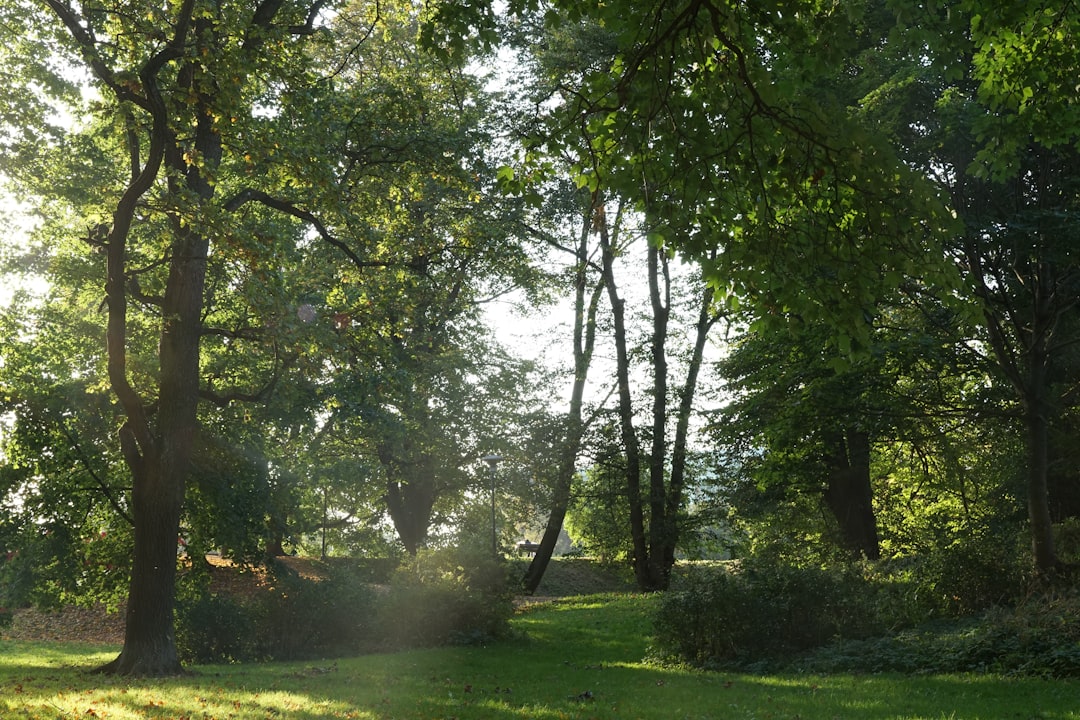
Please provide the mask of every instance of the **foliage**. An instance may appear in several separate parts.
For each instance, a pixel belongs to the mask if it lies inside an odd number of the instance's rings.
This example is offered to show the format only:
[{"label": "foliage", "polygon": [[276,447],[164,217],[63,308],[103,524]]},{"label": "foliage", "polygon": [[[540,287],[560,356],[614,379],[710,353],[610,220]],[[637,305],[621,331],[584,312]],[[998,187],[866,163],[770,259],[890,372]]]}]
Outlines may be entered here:
[{"label": "foliage", "polygon": [[1063,593],[1054,592],[1032,596],[1016,607],[997,607],[962,621],[940,621],[901,631],[896,634],[867,639],[833,643],[791,664],[801,672],[829,673],[846,672],[891,672],[929,674],[954,673],[991,673],[995,675],[1028,676],[1051,678],[1080,678],[1080,624],[1077,620],[1080,601],[1074,589]]},{"label": "foliage", "polygon": [[807,650],[824,644],[835,637],[858,638],[871,636],[885,627],[876,612],[874,593],[858,568],[839,565],[831,568],[785,565],[753,561],[692,570],[662,599],[655,616],[657,654],[669,654],[685,661],[709,667],[749,664]]},{"label": "foliage", "polygon": [[327,576],[319,578],[305,577],[284,565],[270,561],[265,589],[238,597],[211,593],[197,572],[186,578],[191,587],[181,596],[178,608],[178,648],[188,662],[227,662],[261,660],[282,660],[350,655],[374,645],[375,594],[365,572],[359,572],[345,565],[328,566]]},{"label": "foliage", "polygon": [[[992,672],[1076,673],[1068,668],[1070,643],[1080,629],[1066,616],[1076,603],[1076,592],[1041,591],[1030,596],[1019,532],[1013,532],[1011,548],[999,538],[975,534],[937,548],[923,556],[872,563],[792,564],[791,557],[762,555],[719,565],[690,565],[682,571],[675,589],[664,597],[656,613],[656,655],[707,667],[803,668],[813,671]],[[1027,664],[1017,660],[1026,652]]]},{"label": "foliage", "polygon": [[574,543],[587,556],[593,557],[606,564],[622,563],[628,559],[632,549],[629,533],[629,516],[624,470],[617,454],[599,460],[591,470],[581,472],[566,517],[566,529]]},{"label": "foliage", "polygon": [[512,608],[507,566],[485,554],[446,549],[423,552],[392,574],[383,585],[367,566],[350,562],[320,563],[318,577],[304,576],[283,563],[271,561],[262,588],[237,596],[211,592],[199,572],[188,573],[178,606],[178,646],[186,662],[228,662],[350,656],[358,653],[455,644],[485,644],[507,635]]},{"label": "foliage", "polygon": [[960,616],[982,611],[994,605],[1011,605],[1021,599],[1032,580],[1029,550],[1025,545],[1022,529],[1018,526],[994,528],[967,528],[949,540],[943,539],[939,547],[926,549],[924,553],[910,559],[910,580],[932,605],[935,612],[951,616]]},{"label": "foliage", "polygon": [[376,624],[380,641],[390,648],[434,646],[447,643],[486,644],[509,633],[508,621],[513,611],[509,567],[500,559],[491,557],[490,550],[447,548],[421,553],[400,568],[392,578],[386,594],[380,597]]},{"label": "foliage", "polygon": [[262,633],[263,628],[257,628],[246,608],[238,601],[233,598],[205,593],[189,598],[180,590],[177,602],[176,617],[177,649],[183,662],[190,663],[222,663],[248,661],[260,659],[255,652],[256,632]]},{"label": "foliage", "polygon": [[340,656],[354,653],[366,644],[373,630],[371,621],[375,595],[363,578],[340,566],[323,579],[307,579],[283,566],[271,563],[269,592],[254,606],[257,654],[262,657],[285,658]]}]

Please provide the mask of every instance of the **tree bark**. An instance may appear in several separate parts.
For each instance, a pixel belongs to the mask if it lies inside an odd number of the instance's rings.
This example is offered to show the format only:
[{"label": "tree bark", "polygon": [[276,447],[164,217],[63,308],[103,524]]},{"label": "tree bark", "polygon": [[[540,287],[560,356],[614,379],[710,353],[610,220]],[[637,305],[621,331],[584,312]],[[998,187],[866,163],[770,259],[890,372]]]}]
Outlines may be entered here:
[{"label": "tree bark", "polygon": [[1047,263],[1039,263],[1033,289],[1033,312],[1031,340],[1027,355],[1027,378],[1023,388],[1023,410],[1026,433],[1028,461],[1028,507],[1034,561],[1038,572],[1051,576],[1062,568],[1056,552],[1048,491],[1049,461],[1049,419],[1051,408],[1049,400],[1049,367],[1048,338],[1052,335],[1053,314],[1049,307],[1049,288],[1052,284],[1052,272]]},{"label": "tree bark", "polygon": [[670,312],[670,277],[668,263],[658,247],[650,244],[647,250],[647,261],[650,300],[653,322],[650,350],[653,375],[652,434],[649,461],[649,528],[648,589],[668,589],[671,566],[667,565],[668,545],[672,547],[671,554],[673,558],[677,534],[674,518],[667,518],[667,484],[666,480],[667,450],[668,364],[666,350]]},{"label": "tree bark", "polygon": [[679,402],[674,441],[671,454],[671,474],[667,497],[666,523],[664,555],[668,576],[675,562],[675,551],[679,536],[678,518],[682,507],[685,482],[689,428],[701,365],[709,332],[718,317],[712,310],[714,290],[708,285],[702,293],[695,330],[695,340]]},{"label": "tree bark", "polygon": [[430,479],[415,478],[402,483],[392,479],[387,482],[387,504],[390,516],[399,538],[408,554],[414,556],[426,543],[435,497],[435,488]]},{"label": "tree bark", "polygon": [[177,554],[177,541],[183,494],[183,477],[167,477],[168,470],[161,466],[136,480],[132,496],[134,520],[134,558],[125,617],[124,643],[120,656],[99,670],[107,673],[142,676],[165,676],[181,674],[182,668],[177,653],[173,624]]}]

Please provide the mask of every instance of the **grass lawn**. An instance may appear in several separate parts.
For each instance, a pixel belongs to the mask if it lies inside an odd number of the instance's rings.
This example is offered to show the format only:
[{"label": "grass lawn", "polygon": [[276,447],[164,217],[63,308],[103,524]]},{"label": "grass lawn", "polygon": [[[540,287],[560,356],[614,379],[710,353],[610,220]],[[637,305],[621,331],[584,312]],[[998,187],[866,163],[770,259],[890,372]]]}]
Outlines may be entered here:
[{"label": "grass lawn", "polygon": [[838,718],[927,719],[982,719],[1080,718],[1080,682],[969,676],[908,677],[890,676],[759,676],[709,673],[644,665],[649,629],[645,611],[653,599],[625,594],[610,594],[569,599],[523,611],[514,622],[523,637],[486,647],[445,648],[320,662],[194,667],[190,676],[161,680],[126,680],[90,675],[85,671],[114,657],[117,647],[15,642],[0,642],[0,718],[169,718],[234,720],[344,718],[371,719],[455,718],[468,719],[654,718],[668,720],[685,718],[834,720]]}]

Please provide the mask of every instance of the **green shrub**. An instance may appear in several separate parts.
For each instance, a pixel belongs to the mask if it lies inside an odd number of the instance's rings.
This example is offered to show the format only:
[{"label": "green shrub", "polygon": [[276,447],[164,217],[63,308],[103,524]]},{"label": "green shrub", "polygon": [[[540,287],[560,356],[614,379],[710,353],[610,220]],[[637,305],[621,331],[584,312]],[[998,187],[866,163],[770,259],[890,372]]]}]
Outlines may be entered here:
[{"label": "green shrub", "polygon": [[355,653],[370,644],[374,596],[371,586],[348,570],[340,568],[323,579],[304,578],[283,565],[270,564],[271,586],[268,592],[258,597],[252,608],[255,618],[256,647],[259,655],[279,660],[347,655]]},{"label": "green shrub", "polygon": [[186,663],[218,663],[248,661],[258,659],[254,639],[254,618],[251,612],[239,602],[231,598],[206,593],[195,597],[178,600],[176,621],[177,647],[182,661]]},{"label": "green shrub", "polygon": [[482,643],[506,635],[513,609],[507,565],[500,559],[493,559],[489,552],[456,548],[423,552],[409,564],[403,567],[393,576],[385,594],[379,600],[377,613],[379,636],[385,645],[395,648],[431,646],[453,643]]},{"label": "green shrub", "polygon": [[323,579],[305,578],[284,566],[271,563],[268,569],[270,585],[264,590],[244,599],[210,594],[204,577],[194,574],[184,579],[177,607],[177,644],[183,660],[190,662],[224,662],[272,659],[285,660],[354,654],[372,645],[373,592],[370,585],[347,567],[338,566]]},{"label": "green shrub", "polygon": [[742,664],[788,655],[822,645],[837,637],[864,637],[881,630],[874,594],[858,567],[813,568],[749,562],[724,568],[692,572],[679,582],[679,586],[664,596],[654,617],[657,645],[661,654],[703,666]]},{"label": "green shrub", "polygon": [[415,647],[459,643],[482,643],[507,634],[513,609],[507,565],[486,552],[454,549],[423,553],[407,567],[393,573],[388,585],[371,585],[372,569],[368,564],[327,563],[323,579],[303,577],[283,565],[270,564],[268,587],[250,597],[241,599],[211,595],[204,578],[194,574],[183,579],[177,616],[178,646],[186,662],[223,662],[271,659],[278,660],[340,656],[389,647]]},{"label": "green shrub", "polygon": [[847,672],[889,672],[929,674],[987,672],[998,674],[1066,678],[1080,678],[1080,595],[1074,590],[1064,594],[1055,593],[1031,597],[1015,608],[996,607],[978,615],[955,619],[941,619],[889,636],[851,642],[834,643],[798,660],[793,669],[818,673]]},{"label": "green shrub", "polygon": [[8,628],[14,623],[14,612],[8,608],[0,607],[0,629]]},{"label": "green shrub", "polygon": [[980,535],[959,539],[947,547],[927,554],[914,565],[914,581],[926,593],[930,594],[939,611],[949,616],[964,615],[980,612],[996,605],[1011,604],[1023,597],[1029,580],[1029,566],[1015,539]]}]

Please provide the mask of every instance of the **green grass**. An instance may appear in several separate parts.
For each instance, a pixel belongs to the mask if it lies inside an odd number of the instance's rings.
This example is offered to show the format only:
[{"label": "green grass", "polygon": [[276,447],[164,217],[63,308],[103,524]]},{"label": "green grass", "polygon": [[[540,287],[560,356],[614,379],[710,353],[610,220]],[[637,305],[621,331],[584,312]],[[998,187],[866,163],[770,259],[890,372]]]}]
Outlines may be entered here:
[{"label": "green grass", "polygon": [[449,648],[319,662],[196,667],[190,676],[161,680],[129,680],[94,676],[85,671],[113,657],[117,648],[74,645],[0,642],[0,718],[170,718],[234,720],[352,718],[367,720],[442,718],[509,720],[652,718],[668,720],[688,718],[833,720],[839,718],[923,719],[1032,718],[1080,720],[1080,682],[977,676],[761,676],[713,673],[645,665],[649,628],[646,611],[656,598],[624,594],[571,598],[523,612],[515,621],[520,637],[487,647]]}]

